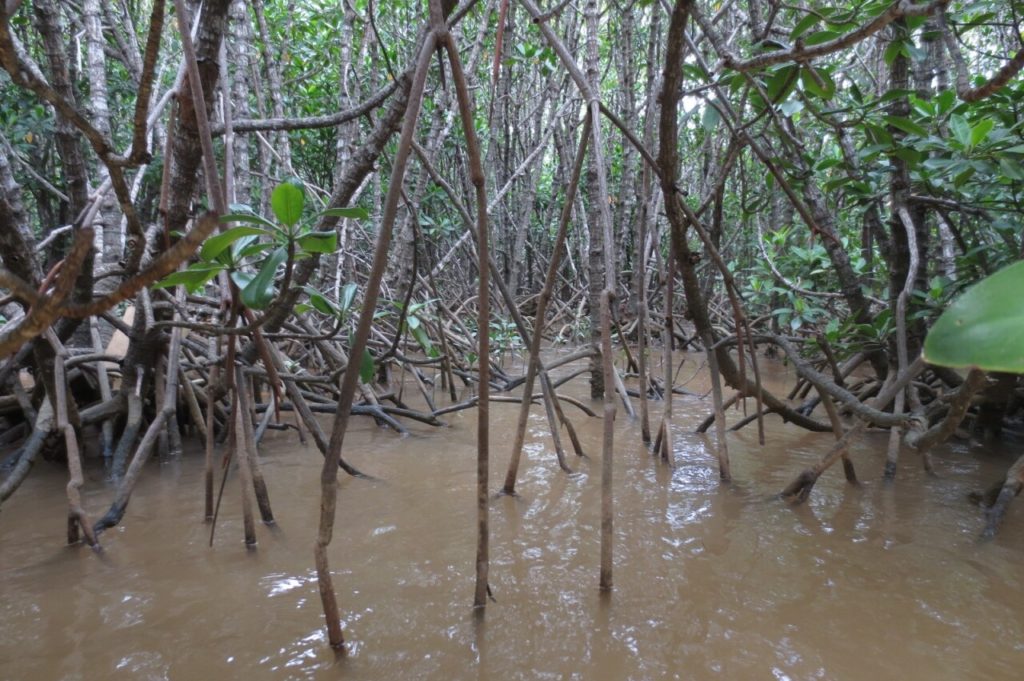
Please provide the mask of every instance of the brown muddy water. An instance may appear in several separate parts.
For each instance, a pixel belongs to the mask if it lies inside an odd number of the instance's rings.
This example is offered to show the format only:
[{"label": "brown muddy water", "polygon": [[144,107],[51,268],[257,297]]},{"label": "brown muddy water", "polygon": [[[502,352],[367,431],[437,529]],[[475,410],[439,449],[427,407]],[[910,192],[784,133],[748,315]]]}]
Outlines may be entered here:
[{"label": "brown muddy water", "polygon": [[[326,647],[312,555],[318,507],[319,455],[289,433],[270,434],[263,448],[263,464],[279,526],[259,529],[259,546],[251,552],[242,545],[237,482],[230,480],[213,549],[207,547],[209,526],[202,521],[201,458],[196,452],[151,466],[133,497],[123,526],[103,535],[104,553],[63,545],[66,473],[43,462],[0,514],[0,680],[27,679],[665,679],[1020,680],[1024,666],[1024,500],[1011,509],[999,539],[977,542],[982,516],[964,497],[997,477],[1011,453],[961,441],[935,452],[939,477],[929,479],[906,451],[895,484],[880,483],[886,437],[873,434],[851,452],[864,485],[847,486],[838,468],[822,476],[808,505],[790,509],[774,496],[792,477],[828,449],[831,436],[808,434],[769,418],[767,447],[759,447],[753,428],[729,436],[735,484],[720,486],[712,453],[692,430],[710,408],[710,400],[676,399],[676,469],[664,467],[639,444],[639,427],[620,412],[616,436],[615,592],[606,600],[598,594],[599,421],[571,411],[593,459],[571,461],[581,474],[569,478],[555,466],[540,408],[535,408],[517,497],[492,501],[491,580],[496,601],[479,620],[471,611],[475,530],[475,415],[471,410],[448,416],[449,429],[418,428],[405,439],[356,418],[345,456],[381,481],[342,480],[332,560],[350,654],[339,659]],[[493,489],[504,474],[517,406],[493,405]],[[84,500],[93,515],[105,509],[110,497],[101,468],[90,470]]]}]

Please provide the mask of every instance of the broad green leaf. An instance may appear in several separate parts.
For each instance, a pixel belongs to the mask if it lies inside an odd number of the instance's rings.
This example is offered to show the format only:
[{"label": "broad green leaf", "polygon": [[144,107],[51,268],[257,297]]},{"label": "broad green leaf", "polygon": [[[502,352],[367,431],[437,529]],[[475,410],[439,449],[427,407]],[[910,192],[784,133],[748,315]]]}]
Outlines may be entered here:
[{"label": "broad green leaf", "polygon": [[877,100],[876,104],[882,104],[897,100],[908,99],[916,94],[914,90],[893,88],[888,90]]},{"label": "broad green leaf", "polygon": [[233,245],[232,250],[235,255],[236,260],[246,258],[269,250],[275,247],[275,244],[267,242],[257,243],[248,243],[244,237]]},{"label": "broad green leaf", "polygon": [[924,161],[923,166],[931,170],[940,170],[948,167],[957,162],[950,159],[940,158],[936,158],[932,157]]},{"label": "broad green leaf", "polygon": [[990,119],[984,119],[971,128],[971,136],[970,143],[973,148],[982,142],[983,142],[994,127],[994,121]]},{"label": "broad green leaf", "polygon": [[325,216],[365,220],[369,218],[369,213],[365,208],[359,207],[343,207],[341,208],[334,208],[328,209],[320,213],[321,216]]},{"label": "broad green leaf", "polygon": [[917,30],[925,24],[927,20],[927,16],[911,16],[904,19],[906,23],[908,31],[912,32]]},{"label": "broad green leaf", "polygon": [[961,26],[960,30],[964,30],[973,28],[991,22],[996,16],[995,12],[988,11],[990,12],[981,12],[968,18]]},{"label": "broad green leaf", "polygon": [[282,246],[271,253],[261,267],[258,273],[241,291],[241,300],[248,307],[252,309],[264,309],[274,297],[274,280],[277,268],[287,259],[287,252]]},{"label": "broad green leaf", "polygon": [[233,212],[222,215],[219,219],[220,223],[242,222],[264,226],[272,229],[277,227],[272,222],[256,214],[248,212]]},{"label": "broad green leaf", "polygon": [[933,101],[937,104],[939,113],[944,114],[952,108],[956,102],[956,94],[951,90],[945,90],[936,95]]},{"label": "broad green leaf", "polygon": [[842,35],[841,32],[833,30],[822,30],[808,35],[804,40],[804,44],[807,46],[812,46],[824,43],[835,39]]},{"label": "broad green leaf", "polygon": [[912,165],[917,165],[922,161],[923,157],[922,153],[911,147],[899,147],[894,152],[895,156]]},{"label": "broad green leaf", "polygon": [[908,118],[897,116],[885,116],[886,122],[896,128],[908,133],[916,135],[923,138],[928,136],[928,132],[925,128]]},{"label": "broad green leaf", "polygon": [[911,41],[908,41],[903,44],[904,49],[903,50],[906,55],[915,62],[920,62],[926,60],[928,57],[927,53]]},{"label": "broad green leaf", "polygon": [[337,234],[332,231],[325,231],[323,232],[311,232],[299,237],[297,241],[299,246],[305,251],[309,253],[331,253],[337,250]]},{"label": "broad green leaf", "polygon": [[721,119],[721,117],[717,109],[709,102],[705,104],[702,116],[702,127],[706,133],[712,133],[717,127]]},{"label": "broad green leaf", "polygon": [[950,128],[956,140],[964,149],[970,145],[971,135],[971,127],[961,115],[957,114],[952,114],[949,121]]},{"label": "broad green leaf", "polygon": [[965,184],[974,176],[976,169],[970,166],[955,176],[953,180],[954,186],[958,188],[963,186]]},{"label": "broad green leaf", "polygon": [[233,271],[230,275],[231,279],[240,290],[244,290],[251,282],[255,276],[253,273],[237,271]]},{"label": "broad green leaf", "polygon": [[826,182],[822,185],[822,189],[827,192],[835,191],[837,189],[846,185],[850,180],[846,177],[837,177]]},{"label": "broad green leaf", "polygon": [[323,314],[329,316],[338,316],[340,312],[335,304],[314,288],[310,286],[305,286],[304,289],[308,296],[312,307]]},{"label": "broad green leaf", "polygon": [[408,309],[410,315],[417,314],[421,310],[425,308],[432,303],[437,301],[439,299],[433,298],[425,301],[412,303]]},{"label": "broad green leaf", "polygon": [[900,40],[892,40],[886,48],[883,54],[883,58],[886,65],[891,67],[893,63],[901,53],[905,54],[904,43]]},{"label": "broad green leaf", "polygon": [[373,356],[368,349],[364,348],[359,371],[360,379],[363,383],[370,383],[375,372],[375,368]]},{"label": "broad green leaf", "polygon": [[1005,176],[1013,180],[1024,180],[1024,171],[1018,164],[1008,160],[1009,159],[1000,159],[999,162],[1000,169]]},{"label": "broad green leaf", "polygon": [[428,356],[430,356],[434,348],[430,338],[422,326],[418,326],[414,329],[410,324],[411,333],[421,347]]},{"label": "broad green leaf", "polygon": [[224,232],[208,238],[201,247],[200,256],[201,260],[211,261],[239,239],[245,236],[257,236],[263,234],[267,234],[265,230],[255,227],[239,226],[227,230]]},{"label": "broad green leaf", "polygon": [[805,66],[801,71],[801,81],[805,90],[824,100],[828,100],[832,98],[836,89],[836,85],[829,73],[822,69],[816,69],[810,66]]},{"label": "broad green leaf", "polygon": [[778,102],[785,98],[792,90],[795,87],[797,79],[796,77],[799,67],[795,65],[790,65],[779,69],[769,78],[765,84],[765,88],[769,98],[773,103]]},{"label": "broad green leaf", "polygon": [[803,103],[798,99],[789,99],[779,105],[779,111],[788,117],[792,117],[796,113],[802,111],[804,107]]},{"label": "broad green leaf", "polygon": [[342,287],[339,298],[339,308],[343,313],[349,310],[355,297],[358,287],[356,283],[351,282]]},{"label": "broad green leaf", "polygon": [[193,266],[187,269],[172,273],[157,282],[152,286],[155,288],[167,288],[183,284],[190,293],[197,291],[221,271],[222,267],[203,265],[201,266]]},{"label": "broad green leaf", "polygon": [[790,34],[790,38],[794,40],[816,25],[820,21],[820,17],[816,14],[812,13],[808,13],[796,24]]},{"label": "broad green leaf", "polygon": [[283,224],[289,227],[294,226],[301,217],[305,199],[302,188],[290,182],[284,182],[275,187],[271,196],[271,207],[278,220]]},{"label": "broad green leaf", "polygon": [[987,277],[971,287],[941,315],[930,330],[925,342],[924,358],[928,363],[957,368],[976,367],[983,370],[1016,373],[1024,373],[1024,294],[1024,261],[1019,261]]},{"label": "broad green leaf", "polygon": [[911,104],[914,110],[919,116],[926,117],[934,117],[936,114],[936,107],[934,102],[916,97],[910,97]]}]

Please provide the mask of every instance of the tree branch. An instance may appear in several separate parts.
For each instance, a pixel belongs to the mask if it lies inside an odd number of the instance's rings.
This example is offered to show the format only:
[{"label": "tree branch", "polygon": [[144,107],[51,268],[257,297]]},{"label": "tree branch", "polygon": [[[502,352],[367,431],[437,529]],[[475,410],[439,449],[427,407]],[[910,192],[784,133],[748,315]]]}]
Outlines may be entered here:
[{"label": "tree branch", "polygon": [[738,60],[735,56],[728,54],[723,56],[722,65],[741,72],[749,71],[784,62],[806,62],[818,57],[830,54],[860,42],[881,30],[893,22],[903,17],[927,16],[946,6],[950,0],[936,0],[924,5],[915,5],[909,0],[897,0],[873,20],[835,39],[809,47],[804,47],[799,44],[790,49],[773,51],[745,60]]},{"label": "tree branch", "polygon": [[[232,128],[235,133],[262,131],[282,131],[304,129],[316,129],[336,126],[356,119],[381,106],[398,88],[402,79],[396,79],[373,94],[365,101],[355,107],[328,115],[294,118],[244,119],[233,121]],[[211,127],[214,136],[224,135],[224,124],[217,124]]]}]

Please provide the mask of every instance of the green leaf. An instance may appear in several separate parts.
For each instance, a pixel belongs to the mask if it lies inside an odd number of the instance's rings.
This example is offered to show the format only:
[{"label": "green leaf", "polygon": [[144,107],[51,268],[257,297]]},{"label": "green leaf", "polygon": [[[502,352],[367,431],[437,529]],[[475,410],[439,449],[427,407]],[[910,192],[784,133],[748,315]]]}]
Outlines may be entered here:
[{"label": "green leaf", "polygon": [[415,326],[410,323],[409,326],[411,333],[425,353],[429,356],[433,350],[433,345],[424,327],[419,324],[419,319],[410,316],[409,321],[416,320],[417,324]]},{"label": "green leaf", "polygon": [[269,250],[275,247],[275,244],[267,242],[255,243],[248,242],[246,238],[241,239],[232,246],[232,251],[237,261]]},{"label": "green leaf", "polygon": [[154,288],[167,288],[183,284],[190,293],[197,291],[221,271],[222,268],[218,266],[194,266],[187,269],[171,273],[153,285]]},{"label": "green leaf", "polygon": [[251,282],[255,276],[253,273],[237,271],[233,271],[230,275],[231,279],[240,290],[244,290]]},{"label": "green leaf", "polygon": [[951,90],[945,90],[936,95],[933,101],[937,104],[939,113],[944,114],[948,112],[953,107],[956,102],[956,94]]},{"label": "green leaf", "polygon": [[1016,373],[1024,373],[1024,296],[1020,295],[1024,287],[1024,261],[1019,261],[983,279],[970,288],[942,314],[931,329],[925,341],[924,358],[928,363],[957,368],[976,367],[983,370]]},{"label": "green leaf", "polygon": [[828,100],[834,95],[836,88],[836,84],[828,73],[822,69],[816,69],[810,66],[801,69],[801,81],[805,90],[806,91],[824,100]]},{"label": "green leaf", "polygon": [[310,306],[325,315],[336,317],[340,316],[340,311],[335,304],[316,289],[310,286],[304,286],[303,289],[308,295],[310,302]]},{"label": "green leaf", "polygon": [[274,280],[277,268],[287,259],[287,251],[282,247],[274,250],[263,264],[258,273],[241,291],[241,300],[248,308],[260,310],[266,307],[274,297]]},{"label": "green leaf", "polygon": [[974,167],[967,166],[967,168],[955,176],[953,181],[954,187],[959,188],[968,182],[972,178],[976,171]]},{"label": "green leaf", "polygon": [[803,103],[797,99],[789,99],[778,106],[781,113],[788,117],[792,117],[796,113],[802,111],[804,107]]},{"label": "green leaf", "polygon": [[291,182],[284,182],[276,186],[271,195],[271,207],[278,220],[283,224],[289,227],[294,226],[301,217],[305,200],[303,188]]},{"label": "green leaf", "polygon": [[366,208],[358,207],[344,207],[328,209],[320,213],[321,216],[326,216],[364,220],[369,218],[369,213]]},{"label": "green leaf", "polygon": [[794,40],[816,25],[820,21],[820,17],[816,14],[812,13],[808,13],[795,25],[790,34],[790,38]]},{"label": "green leaf", "polygon": [[923,154],[912,147],[900,147],[895,150],[894,155],[912,165],[918,165],[923,159]]},{"label": "green leaf", "polygon": [[956,140],[964,149],[970,145],[971,135],[971,127],[963,116],[956,114],[952,114],[949,121],[950,128]]},{"label": "green leaf", "polygon": [[936,114],[936,107],[934,102],[916,97],[910,97],[911,104],[914,110],[919,116],[926,117],[934,117]]},{"label": "green leaf", "polygon": [[927,53],[916,45],[911,41],[908,41],[903,44],[904,46],[903,52],[911,59],[916,62],[921,62],[927,59],[928,57]]},{"label": "green leaf", "polygon": [[350,282],[341,289],[339,300],[339,307],[342,313],[346,312],[350,309],[356,294],[358,288],[356,283]]},{"label": "green leaf", "polygon": [[831,192],[848,184],[850,180],[846,177],[837,177],[826,182],[822,185],[822,189],[827,192]]},{"label": "green leaf", "polygon": [[363,383],[370,383],[375,372],[374,358],[368,349],[364,347],[359,371],[360,379]]},{"label": "green leaf", "polygon": [[898,100],[908,99],[916,94],[914,90],[894,88],[886,91],[882,96],[878,98],[877,103],[882,104]]},{"label": "green leaf", "polygon": [[903,40],[892,40],[886,48],[883,54],[883,57],[886,65],[891,67],[896,58],[902,53],[905,53]]},{"label": "green leaf", "polygon": [[916,135],[923,138],[927,137],[929,133],[924,127],[913,121],[908,118],[897,116],[885,116],[884,119],[890,125],[905,132]]},{"label": "green leaf", "polygon": [[1011,179],[1019,181],[1024,179],[1024,173],[1018,164],[1008,160],[1009,159],[999,159],[999,165],[1003,175]]},{"label": "green leaf", "polygon": [[433,298],[425,301],[412,303],[409,305],[408,312],[411,315],[417,314],[421,310],[425,308],[432,303],[437,301],[439,299]]},{"label": "green leaf", "polygon": [[717,109],[709,102],[705,104],[702,116],[702,126],[705,132],[709,133],[713,132],[718,125],[721,119],[721,117]]},{"label": "green leaf", "polygon": [[778,70],[769,78],[765,84],[766,91],[771,102],[775,103],[785,98],[792,90],[796,84],[796,77],[799,67],[795,65],[788,65]]},{"label": "green leaf", "polygon": [[211,237],[206,240],[202,246],[200,252],[200,259],[207,261],[212,261],[225,250],[243,236],[257,236],[263,234],[267,234],[265,230],[256,227],[238,226]]},{"label": "green leaf", "polygon": [[842,35],[841,32],[833,30],[823,30],[811,34],[805,38],[804,43],[807,46],[812,46],[828,42],[837,38]]},{"label": "green leaf", "polygon": [[971,128],[970,146],[974,147],[984,141],[993,128],[995,124],[992,119],[983,119]]},{"label": "green leaf", "polygon": [[309,253],[331,253],[337,250],[337,234],[332,231],[324,231],[322,232],[312,232],[305,234],[298,238],[297,243],[303,250]]},{"label": "green leaf", "polygon": [[273,229],[277,227],[273,223],[266,219],[253,213],[245,212],[233,212],[222,215],[219,219],[220,223],[239,222],[243,222],[260,225]]}]

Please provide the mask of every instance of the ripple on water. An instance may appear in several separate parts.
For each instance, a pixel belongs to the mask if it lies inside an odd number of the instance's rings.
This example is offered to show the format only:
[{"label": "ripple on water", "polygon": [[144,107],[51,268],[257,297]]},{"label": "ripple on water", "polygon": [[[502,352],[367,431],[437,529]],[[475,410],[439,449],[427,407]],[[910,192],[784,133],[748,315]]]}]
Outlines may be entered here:
[{"label": "ripple on water", "polygon": [[120,658],[115,665],[115,671],[130,673],[133,678],[148,681],[162,681],[170,678],[169,671],[169,665],[159,653],[151,651],[143,651],[129,654]]},{"label": "ripple on water", "polygon": [[125,593],[117,603],[100,607],[100,615],[105,625],[117,629],[122,629],[143,624],[145,613],[152,601],[152,596],[135,593]]},{"label": "ripple on water", "polygon": [[307,583],[308,579],[287,575],[276,574],[262,578],[269,597],[278,596],[302,587]]}]

